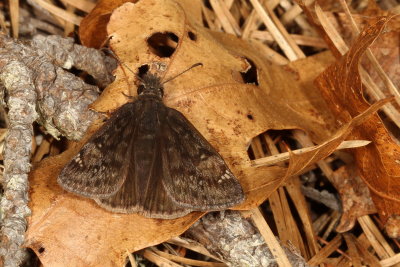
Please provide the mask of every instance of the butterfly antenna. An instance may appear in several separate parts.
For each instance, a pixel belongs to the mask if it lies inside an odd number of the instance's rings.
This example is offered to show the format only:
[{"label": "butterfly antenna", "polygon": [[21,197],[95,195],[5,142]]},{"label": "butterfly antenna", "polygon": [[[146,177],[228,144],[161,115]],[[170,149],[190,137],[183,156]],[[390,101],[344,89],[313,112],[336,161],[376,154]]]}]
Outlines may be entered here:
[{"label": "butterfly antenna", "polygon": [[201,63],[196,63],[194,64],[185,70],[178,74],[170,78],[163,82],[162,81],[162,85],[174,79],[190,70],[194,68],[199,66],[203,66],[203,64]]},{"label": "butterfly antenna", "polygon": [[111,49],[107,48],[106,49],[107,51],[110,55],[116,59],[119,64],[123,66],[127,69],[133,74],[134,74],[137,79],[143,83],[145,81],[137,74],[127,65],[120,60],[120,59]]}]

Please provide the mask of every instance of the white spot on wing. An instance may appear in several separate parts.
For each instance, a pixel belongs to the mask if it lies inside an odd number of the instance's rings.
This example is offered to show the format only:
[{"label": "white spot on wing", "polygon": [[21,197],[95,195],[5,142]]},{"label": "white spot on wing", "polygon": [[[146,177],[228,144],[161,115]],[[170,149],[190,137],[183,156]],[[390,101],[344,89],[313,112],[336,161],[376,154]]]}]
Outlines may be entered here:
[{"label": "white spot on wing", "polygon": [[81,158],[80,155],[73,160],[81,167],[83,167],[83,163]]}]

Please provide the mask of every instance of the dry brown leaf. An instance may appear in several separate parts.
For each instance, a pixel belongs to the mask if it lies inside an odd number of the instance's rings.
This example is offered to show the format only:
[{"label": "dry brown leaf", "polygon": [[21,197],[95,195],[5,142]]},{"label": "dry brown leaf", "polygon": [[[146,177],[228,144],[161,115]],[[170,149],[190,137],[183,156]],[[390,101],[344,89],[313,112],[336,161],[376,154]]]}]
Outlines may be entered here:
[{"label": "dry brown leaf", "polygon": [[29,229],[26,234],[26,246],[34,250],[43,265],[52,267],[63,266],[87,266],[122,266],[127,256],[126,251],[135,251],[147,246],[157,244],[183,232],[196,220],[200,217],[202,213],[192,213],[185,217],[174,220],[165,220],[149,219],[136,214],[122,214],[112,213],[98,207],[94,201],[67,193],[60,188],[56,181],[56,177],[68,159],[76,152],[76,147],[59,156],[43,160],[30,175],[31,190],[30,190],[32,215],[29,220]]},{"label": "dry brown leaf", "polygon": [[107,0],[100,0],[96,5],[94,9],[81,21],[79,29],[79,33],[80,39],[82,44],[88,47],[100,48],[104,43],[107,39],[107,33],[106,28],[113,10],[124,3],[129,2],[136,2],[133,0],[132,1],[126,0],[115,0],[111,1]]},{"label": "dry brown leaf", "polygon": [[[398,30],[387,30],[381,33],[371,46],[370,48],[374,55],[378,61],[384,72],[398,88],[400,84],[400,75],[399,60],[400,56],[399,51],[399,47],[400,39]],[[387,89],[384,84],[384,82],[380,79],[378,74],[373,65],[369,60],[362,60],[362,64],[380,89],[387,95],[391,94]],[[392,134],[396,134],[398,138],[398,129],[392,132]],[[398,25],[398,29],[400,29],[400,25]]]},{"label": "dry brown leaf", "polygon": [[352,167],[352,165],[348,165],[340,168],[333,173],[331,177],[331,181],[340,195],[342,204],[343,212],[340,223],[336,228],[336,232],[346,232],[352,229],[358,217],[365,215],[371,214],[376,212],[376,209],[372,201],[368,188],[359,176],[356,168]]},{"label": "dry brown leaf", "polygon": [[[400,214],[400,207],[398,203],[400,199],[400,183],[399,179],[400,171],[398,164],[398,159],[400,155],[400,148],[391,138],[379,117],[375,115],[370,118],[350,134],[352,139],[365,139],[373,141],[371,145],[361,148],[353,150],[356,157],[356,161],[361,173],[361,176],[371,190],[372,196],[379,213],[384,222],[393,214]],[[368,102],[364,98],[360,75],[358,69],[360,58],[372,42],[379,36],[389,21],[389,17],[383,17],[365,29],[355,41],[347,54],[336,63],[327,69],[317,80],[317,82],[325,98],[329,101],[331,109],[336,113],[339,121],[343,123],[369,106]]]},{"label": "dry brown leaf", "polygon": [[[97,2],[95,7],[82,21],[80,25],[79,32],[80,39],[83,45],[90,47],[99,48],[107,41],[108,37],[106,28],[113,10],[125,3],[128,2],[134,3],[139,1],[137,0],[101,0]],[[202,19],[201,8],[202,3],[199,1],[183,0],[179,2],[184,8],[187,15],[194,21],[201,23]],[[152,14],[146,14],[150,16]]]},{"label": "dry brown leaf", "polygon": [[[286,178],[292,176],[299,175],[306,167],[315,162],[316,159],[321,159],[325,158],[331,154],[339,145],[345,138],[351,135],[362,124],[369,120],[373,113],[377,112],[382,106],[392,100],[391,98],[387,98],[379,101],[370,106],[361,113],[352,119],[346,124],[337,131],[330,139],[316,147],[312,150],[305,152],[299,155],[292,153],[291,156],[288,169],[286,173]],[[365,147],[369,147],[369,145]]]},{"label": "dry brown leaf", "polygon": [[[329,115],[321,114],[315,106],[320,107],[323,103],[319,98],[318,93],[311,88],[300,84],[299,70],[270,65],[267,60],[258,54],[258,50],[248,43],[233,36],[210,32],[191,21],[191,17],[184,15],[182,8],[171,1],[158,1],[156,6],[147,7],[144,3],[154,3],[150,1],[135,5],[127,3],[116,11],[108,27],[109,34],[113,36],[111,43],[113,49],[124,63],[134,70],[146,63],[158,61],[165,62],[168,66],[163,75],[170,77],[196,62],[202,62],[203,66],[166,84],[164,100],[167,105],[181,111],[220,152],[241,181],[246,192],[251,192],[244,208],[255,206],[264,201],[272,190],[280,184],[286,169],[278,166],[253,168],[247,154],[247,148],[252,138],[269,129],[303,129],[311,134],[315,140],[322,141],[330,135],[332,128],[324,122],[334,120]],[[117,70],[117,79],[103,94],[93,106],[96,110],[105,111],[113,110],[127,101],[125,94],[136,94],[135,89],[130,90],[127,85],[135,83],[133,75],[126,76],[124,68]],[[158,57],[149,46],[146,39],[157,33],[172,32],[180,38],[175,53],[170,57]],[[242,83],[240,73],[246,72],[250,66],[247,61],[254,62],[258,85]],[[316,59],[301,61],[297,67],[307,69],[316,68]],[[167,22],[161,23],[165,18],[169,18]]]},{"label": "dry brown leaf", "polygon": [[[165,104],[182,112],[220,153],[240,181],[246,193],[247,201],[238,208],[247,209],[258,206],[283,182],[285,177],[299,173],[308,165],[313,164],[331,153],[357,124],[377,108],[371,109],[325,142],[335,129],[329,123],[334,119],[318,109],[327,110],[315,89],[309,84],[313,76],[301,71],[310,69],[314,76],[318,70],[315,57],[284,68],[271,65],[259,54],[257,49],[244,41],[231,36],[212,33],[199,26],[195,8],[185,9],[190,1],[154,0],[141,0],[137,4],[127,3],[114,10],[107,28],[112,48],[122,62],[134,71],[144,64],[159,62],[157,66],[165,64],[166,68],[161,74],[164,78],[172,77],[194,63],[201,62],[203,67],[194,69],[165,85]],[[46,266],[63,266],[66,261],[72,266],[112,266],[124,262],[126,251],[134,251],[166,240],[183,232],[200,217],[201,213],[193,213],[175,220],[165,220],[147,219],[135,214],[120,214],[107,212],[99,207],[91,200],[73,195],[62,190],[55,182],[60,169],[79,149],[86,140],[82,141],[59,156],[44,160],[31,174],[31,200],[32,215],[27,236],[27,246],[32,247]],[[302,129],[323,145],[305,156],[291,160],[289,169],[278,166],[253,167],[246,151],[252,138],[270,129]],[[116,69],[116,79],[92,106],[99,111],[112,111],[128,101],[126,94],[136,95],[135,77],[124,67]],[[164,55],[159,47],[160,43],[176,51],[171,55]],[[243,75],[251,66],[256,75],[250,79]],[[159,37],[156,43],[146,42],[154,36]],[[92,127],[91,134],[97,128],[97,124]]]}]

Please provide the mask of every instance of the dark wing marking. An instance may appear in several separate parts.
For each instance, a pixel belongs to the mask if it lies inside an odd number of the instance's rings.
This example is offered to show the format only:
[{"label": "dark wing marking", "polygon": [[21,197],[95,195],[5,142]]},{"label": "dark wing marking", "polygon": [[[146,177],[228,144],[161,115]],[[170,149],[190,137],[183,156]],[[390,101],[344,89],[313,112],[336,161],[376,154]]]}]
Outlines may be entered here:
[{"label": "dark wing marking", "polygon": [[124,105],[112,114],[110,118],[105,123],[89,140],[82,148],[78,154],[65,166],[58,177],[58,183],[66,190],[88,197],[107,197],[116,193],[124,182],[128,173],[129,161],[130,156],[127,151],[135,131],[135,117],[132,115],[140,111],[140,107],[134,102]]},{"label": "dark wing marking", "polygon": [[215,210],[227,208],[240,203],[244,200],[244,194],[241,185],[229,169],[220,155],[186,118],[179,111],[166,107],[166,119],[163,124],[163,131],[161,148],[162,162],[164,177],[163,182],[166,190],[170,197],[176,201],[178,205],[197,210]]}]

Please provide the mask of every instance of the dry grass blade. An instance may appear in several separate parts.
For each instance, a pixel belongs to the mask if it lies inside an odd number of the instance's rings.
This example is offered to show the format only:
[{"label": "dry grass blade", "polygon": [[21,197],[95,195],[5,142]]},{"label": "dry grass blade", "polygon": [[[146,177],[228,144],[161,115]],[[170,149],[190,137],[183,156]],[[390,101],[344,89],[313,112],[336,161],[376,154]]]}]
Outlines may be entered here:
[{"label": "dry grass blade", "polygon": [[284,25],[286,25],[298,17],[302,12],[301,8],[297,5],[293,5],[282,15],[281,20]]},{"label": "dry grass blade", "polygon": [[302,239],[299,229],[292,215],[287,198],[285,193],[284,188],[280,187],[278,190],[272,193],[269,199],[270,205],[274,216],[274,220],[278,231],[280,241],[286,245],[293,244],[294,247],[298,248],[300,252],[305,258],[309,257],[309,254],[305,244]]},{"label": "dry grass blade", "polygon": [[[275,164],[289,160],[290,156],[289,152],[285,152],[283,153],[282,153],[266,157],[253,160],[252,163],[253,166],[266,166]],[[355,140],[351,141],[345,141],[340,144],[337,148],[337,150],[344,149],[352,148],[361,147],[365,146],[372,142],[364,140],[363,140]],[[294,150],[290,152],[298,155],[299,155],[303,153],[311,151],[318,148],[318,146],[313,146],[315,147],[308,147],[295,150]]]},{"label": "dry grass blade", "polygon": [[[64,36],[68,36],[74,31],[75,25],[73,23],[66,21],[65,20],[64,31]],[[66,9],[67,12],[73,14],[76,9],[76,8],[72,6],[67,4]]]},{"label": "dry grass blade", "polygon": [[369,244],[365,244],[359,241],[366,235],[362,234],[358,239],[354,238],[351,234],[350,238],[357,248],[357,249],[363,260],[364,264],[365,264],[368,266],[378,266],[380,265],[379,261],[374,254],[369,251]]},{"label": "dry grass blade", "polygon": [[321,5],[315,4],[315,11],[317,16],[323,27],[330,39],[335,45],[339,52],[343,55],[348,51],[348,47],[339,33],[332,23],[330,22],[328,18],[324,13],[324,12],[320,6]]},{"label": "dry grass blade", "polygon": [[388,267],[400,264],[400,253],[397,254],[391,257],[380,261],[380,265],[383,267]]},{"label": "dry grass blade", "polygon": [[325,246],[313,257],[307,262],[310,266],[314,266],[323,263],[326,258],[339,248],[340,244],[341,246],[342,239],[341,235],[337,235],[336,237]]},{"label": "dry grass blade", "polygon": [[[293,39],[296,44],[299,45],[309,46],[313,47],[326,48],[327,46],[323,39],[317,37],[313,37],[295,34],[289,34],[290,38]],[[252,31],[249,37],[253,39],[258,39],[261,41],[274,41],[274,39],[272,35],[268,32],[264,31]]]},{"label": "dry grass blade", "polygon": [[210,0],[210,3],[213,8],[215,13],[221,24],[225,32],[233,34],[239,36],[241,35],[241,31],[240,28],[235,21],[228,9],[224,1]]},{"label": "dry grass blade", "polygon": [[66,11],[65,10],[55,6],[43,0],[32,0],[35,2],[40,6],[59,18],[60,18],[75,25],[79,25],[82,19],[83,18],[76,15]]},{"label": "dry grass blade", "polygon": [[[300,217],[300,219],[303,224],[303,229],[306,236],[306,240],[302,241],[307,245],[306,247],[309,252],[309,255],[312,256],[316,254],[319,250],[319,247],[317,243],[316,234],[313,228],[311,216],[309,208],[305,198],[301,191],[300,184],[300,179],[297,177],[292,177],[287,183],[286,188],[289,194],[292,199],[295,206]],[[305,253],[303,258],[307,258]]]},{"label": "dry grass blade", "polygon": [[[386,97],[384,93],[382,92],[381,88],[379,88],[367,72],[361,67],[360,68],[360,73],[364,84],[369,95],[375,100],[382,99]],[[383,109],[385,113],[399,128],[400,126],[400,113],[390,102],[389,104],[383,107]]]},{"label": "dry grass blade", "polygon": [[[250,14],[246,19],[244,23],[242,28],[243,28],[242,38],[246,39],[249,38],[250,33],[256,29],[259,23],[256,11],[253,9]],[[262,6],[264,4],[265,0],[261,2]]]},{"label": "dry grass blade", "polygon": [[168,243],[180,246],[191,250],[200,254],[204,255],[217,261],[221,261],[221,259],[212,254],[201,244],[191,240],[189,241],[184,239],[180,237],[176,237],[167,241]]},{"label": "dry grass blade", "polygon": [[364,216],[357,219],[371,245],[374,249],[377,254],[381,259],[385,259],[394,256],[395,254],[391,247],[389,245],[380,231],[369,216]]},{"label": "dry grass blade", "polygon": [[282,33],[281,33],[276,25],[275,25],[270,16],[265,10],[259,2],[258,0],[250,0],[250,1],[254,7],[257,13],[261,18],[267,28],[285,54],[289,59],[291,61],[297,60],[299,58],[295,51],[294,50],[289,44]]},{"label": "dry grass blade", "polygon": [[[274,219],[279,235],[280,240],[287,245],[291,244],[298,249],[303,257],[307,259],[314,255],[318,250],[315,235],[312,229],[311,219],[309,215],[309,211],[305,203],[304,197],[300,191],[300,186],[298,177],[292,177],[287,183],[286,188],[295,205],[298,209],[306,233],[306,237],[309,243],[304,242],[295,220],[293,216],[284,190],[281,186],[277,191],[273,192],[269,198],[269,202],[272,210]],[[269,135],[264,134],[265,141],[269,150],[275,155],[279,152],[274,142]],[[258,139],[256,143],[253,142],[253,149],[256,157],[262,156],[264,154]]]},{"label": "dry grass blade", "polygon": [[137,265],[136,261],[133,256],[132,253],[130,253],[127,249],[126,252],[129,260],[129,262],[131,265],[131,267],[137,267]]},{"label": "dry grass blade", "polygon": [[351,258],[351,261],[354,267],[360,267],[362,266],[361,262],[361,258],[359,254],[358,253],[356,246],[354,243],[353,239],[350,236],[350,234],[344,234],[343,236],[347,245],[348,249],[348,253]]},{"label": "dry grass blade", "polygon": [[63,0],[63,2],[72,6],[80,10],[84,11],[88,13],[95,7],[95,4],[92,2],[84,0]]},{"label": "dry grass blade", "polygon": [[19,19],[20,17],[19,12],[20,14],[19,5],[19,0],[10,0],[9,3],[10,7],[9,5],[10,12],[11,22],[13,36],[14,38],[18,38],[19,32]]},{"label": "dry grass blade", "polygon": [[154,252],[150,249],[145,249],[143,253],[143,257],[150,261],[158,266],[173,267],[181,267],[182,265],[174,263],[174,262],[159,255]]},{"label": "dry grass blade", "polygon": [[269,15],[279,31],[283,36],[293,51],[296,53],[297,59],[305,58],[306,57],[302,50],[300,49],[291,37],[282,23],[275,14],[272,9],[269,5],[266,5],[265,8]]},{"label": "dry grass blade", "polygon": [[193,266],[215,267],[223,267],[227,266],[227,265],[223,263],[211,262],[196,260],[189,259],[181,256],[173,255],[172,254],[161,251],[154,248],[151,250],[160,256],[172,261],[177,262],[183,264],[187,264]]},{"label": "dry grass blade", "polygon": [[265,241],[269,248],[271,252],[274,256],[278,266],[284,267],[288,266],[292,266],[287,257],[281,246],[274,235],[272,231],[265,220],[258,207],[250,211],[244,211],[243,214],[245,216],[251,216],[260,233],[264,237]]}]

